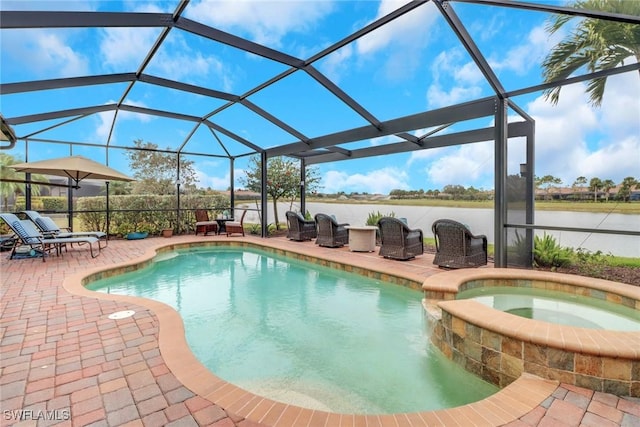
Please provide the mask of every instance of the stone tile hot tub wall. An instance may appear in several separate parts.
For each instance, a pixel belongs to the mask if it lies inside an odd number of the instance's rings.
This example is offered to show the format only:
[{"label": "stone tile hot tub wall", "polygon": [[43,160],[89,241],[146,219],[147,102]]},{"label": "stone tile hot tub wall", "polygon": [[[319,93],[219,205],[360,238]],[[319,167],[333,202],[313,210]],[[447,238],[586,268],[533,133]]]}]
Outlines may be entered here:
[{"label": "stone tile hot tub wall", "polygon": [[555,273],[512,269],[466,269],[447,272],[430,277],[423,284],[425,308],[432,332],[431,340],[450,359],[489,382],[503,387],[511,383],[524,372],[601,392],[640,397],[640,332],[623,332],[572,327],[523,318],[496,310],[472,300],[455,300],[456,292],[480,286],[518,286],[560,291],[603,299],[640,310],[640,288],[604,280]]}]

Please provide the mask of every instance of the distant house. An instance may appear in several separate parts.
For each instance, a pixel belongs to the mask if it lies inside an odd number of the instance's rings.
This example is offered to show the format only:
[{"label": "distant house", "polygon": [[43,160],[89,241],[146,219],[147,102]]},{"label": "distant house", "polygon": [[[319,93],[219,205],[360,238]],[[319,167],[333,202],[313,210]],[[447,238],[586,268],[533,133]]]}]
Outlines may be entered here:
[{"label": "distant house", "polygon": [[[79,183],[80,188],[77,189],[73,189],[73,197],[88,197],[104,195],[104,191],[105,183],[101,181],[84,180]],[[66,197],[68,193],[68,187],[53,186],[47,187],[43,186],[43,190],[41,195],[46,196],[46,195],[56,197]],[[61,177],[50,177],[49,182],[53,184],[68,185],[68,179]]]},{"label": "distant house", "polygon": [[[536,189],[535,194],[536,199],[541,200],[547,199],[556,200],[594,200],[595,196],[593,191],[591,191],[586,187],[554,187],[547,189]],[[610,200],[615,198],[621,187],[621,185],[617,185],[609,190],[608,195],[606,191],[601,190],[597,192],[597,200],[603,200],[609,198]],[[640,194],[640,192],[632,192],[631,195]],[[636,199],[632,198],[629,200],[637,200],[640,196],[636,195]]]}]

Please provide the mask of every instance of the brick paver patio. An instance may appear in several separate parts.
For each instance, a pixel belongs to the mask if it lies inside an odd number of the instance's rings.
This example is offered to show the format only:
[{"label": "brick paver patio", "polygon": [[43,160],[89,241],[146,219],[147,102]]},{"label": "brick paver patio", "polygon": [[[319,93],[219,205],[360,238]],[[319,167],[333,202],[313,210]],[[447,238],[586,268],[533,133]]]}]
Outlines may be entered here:
[{"label": "brick paver patio", "polygon": [[[176,236],[171,239],[151,238],[136,241],[112,240],[99,257],[92,260],[84,248],[73,248],[62,257],[51,257],[44,263],[39,259],[8,260],[5,253],[1,258],[2,301],[0,323],[0,407],[2,411],[1,425],[30,426],[121,426],[231,426],[248,427],[260,424],[236,415],[191,390],[172,373],[160,351],[158,315],[147,308],[128,302],[106,300],[70,294],[62,286],[63,280],[70,275],[90,269],[124,263],[142,256],[150,249],[167,244],[229,238],[216,236]],[[640,399],[616,396],[560,384],[551,395],[524,416],[510,422],[509,426],[640,426]],[[431,265],[432,255],[426,254],[413,261],[400,263],[382,259],[375,254],[356,254],[344,249],[319,248],[311,242],[290,242],[283,238],[263,239],[248,236],[242,239],[283,247],[290,247],[321,257],[326,255],[359,260],[361,266],[372,265],[392,271],[400,266],[423,278],[439,272]],[[326,418],[302,415],[293,425],[334,425],[341,416]],[[135,316],[112,321],[107,315],[121,310],[135,310]],[[378,425],[398,425],[398,418],[380,416]],[[405,417],[409,425],[421,425],[419,421]],[[277,417],[273,420],[262,425],[278,425]],[[351,417],[355,426],[364,418]],[[476,425],[492,425],[485,418]]]}]

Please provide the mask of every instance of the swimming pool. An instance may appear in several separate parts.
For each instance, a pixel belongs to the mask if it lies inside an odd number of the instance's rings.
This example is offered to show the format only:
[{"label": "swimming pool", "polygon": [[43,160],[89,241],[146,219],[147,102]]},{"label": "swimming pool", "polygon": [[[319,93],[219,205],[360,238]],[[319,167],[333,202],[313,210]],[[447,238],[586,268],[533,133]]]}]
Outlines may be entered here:
[{"label": "swimming pool", "polygon": [[479,400],[497,391],[496,387],[488,384],[453,363],[429,345],[420,292],[398,286],[252,249],[207,248],[180,251],[162,255],[148,268],[91,283],[87,288],[109,293],[141,296],[164,302],[175,308],[183,318],[190,347],[199,360],[218,376],[254,393],[276,400],[310,408],[353,413],[389,413],[430,410],[456,406]]},{"label": "swimming pool", "polygon": [[552,290],[522,287],[495,287],[479,287],[463,291],[457,294],[456,299],[471,299],[501,311],[531,319],[577,327],[623,331],[640,331],[640,312],[632,308],[604,300]]}]

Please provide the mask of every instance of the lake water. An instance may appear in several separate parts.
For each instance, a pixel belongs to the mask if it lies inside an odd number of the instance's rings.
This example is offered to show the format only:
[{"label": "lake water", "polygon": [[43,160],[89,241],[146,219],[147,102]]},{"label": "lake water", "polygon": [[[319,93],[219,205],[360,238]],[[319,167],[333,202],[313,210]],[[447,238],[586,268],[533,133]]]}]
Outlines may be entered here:
[{"label": "lake water", "polygon": [[[422,228],[425,237],[433,237],[431,226],[436,219],[450,218],[468,225],[473,233],[486,235],[490,244],[494,242],[494,213],[492,209],[458,208],[423,206],[405,206],[370,204],[340,204],[307,202],[307,209],[311,214],[324,213],[335,215],[339,222],[346,222],[352,225],[364,225],[369,214],[378,211],[384,214],[394,212],[396,217],[406,217],[411,228]],[[543,226],[561,226],[577,228],[585,228],[640,231],[640,215],[552,211],[535,211],[536,225]],[[564,231],[546,231],[546,233],[554,236],[560,245],[576,248],[580,247],[592,251],[599,250],[606,254],[630,257],[640,257],[640,237],[592,233],[583,233]],[[290,203],[280,203],[278,207],[279,221],[286,222],[285,212],[290,209]],[[246,222],[259,222],[256,211],[247,213]],[[269,223],[274,222],[272,206],[270,202],[268,218]],[[294,203],[293,210],[299,211],[299,204]],[[544,231],[538,230],[536,234],[542,235]],[[255,209],[255,204],[247,206]]]}]

